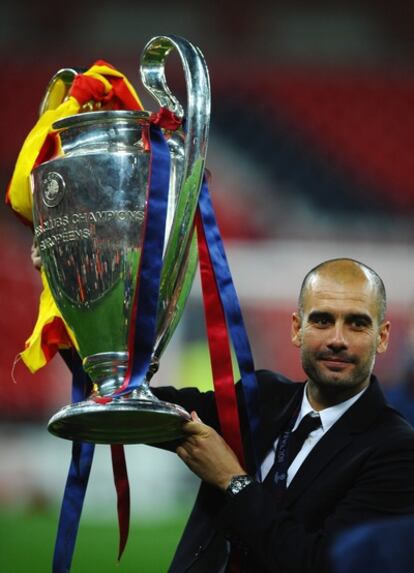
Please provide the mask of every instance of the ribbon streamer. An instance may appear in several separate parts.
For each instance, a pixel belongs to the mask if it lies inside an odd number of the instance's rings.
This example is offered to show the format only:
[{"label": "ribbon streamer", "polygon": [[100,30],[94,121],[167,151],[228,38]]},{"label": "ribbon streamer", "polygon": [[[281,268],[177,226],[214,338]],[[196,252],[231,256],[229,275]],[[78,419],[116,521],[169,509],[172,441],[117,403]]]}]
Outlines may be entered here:
[{"label": "ribbon streamer", "polygon": [[244,465],[244,454],[241,436],[238,410],[235,389],[230,347],[225,315],[218,288],[199,209],[196,216],[197,234],[200,264],[200,271],[204,304],[205,317],[215,393],[215,397],[220,425],[223,437],[236,454],[241,464]]},{"label": "ribbon streamer", "polygon": [[124,383],[114,397],[127,393],[141,386],[149,369],[156,335],[156,321],[165,231],[170,171],[170,156],[168,146],[161,130],[157,125],[150,124],[150,145],[151,155],[150,178],[146,214],[146,226],[140,263],[137,275],[137,284],[133,309],[129,340],[129,364]]},{"label": "ribbon streamer", "polygon": [[[221,302],[227,321],[228,330],[232,341],[239,368],[249,426],[248,439],[252,455],[252,466],[249,471],[253,474],[261,474],[258,461],[257,446],[259,442],[260,422],[258,392],[258,385],[250,345],[245,327],[237,294],[234,286],[221,237],[217,224],[213,207],[210,197],[206,180],[204,179],[199,198],[199,214],[209,253]],[[210,356],[214,371],[220,371],[220,361],[229,360],[227,348],[216,343],[216,351]],[[225,415],[227,430],[221,429],[231,436],[235,435],[235,425],[234,414]],[[230,403],[231,412],[234,412],[236,398],[229,388],[225,392],[225,402]],[[216,337],[218,341],[223,335],[216,330],[212,328],[209,332],[209,337]],[[221,400],[222,390],[219,394],[218,412],[222,411]],[[222,384],[226,386],[231,385],[228,374]],[[212,314],[214,311],[213,305],[205,303],[207,308]],[[237,441],[242,438],[232,438]],[[225,410],[230,406],[224,406]]]},{"label": "ribbon streamer", "polygon": [[[53,573],[68,573],[71,566],[79,524],[90,473],[94,452],[94,444],[78,442],[73,442],[72,449],[72,456],[61,508],[53,560]],[[61,352],[73,374],[72,401],[83,401],[91,389],[91,383],[83,369],[80,359],[76,352],[65,351]]]},{"label": "ribbon streamer", "polygon": [[115,486],[117,494],[117,504],[119,531],[120,536],[119,541],[118,562],[120,561],[128,540],[130,517],[130,493],[128,477],[124,449],[123,445],[113,444],[111,447],[112,462],[114,479]]}]

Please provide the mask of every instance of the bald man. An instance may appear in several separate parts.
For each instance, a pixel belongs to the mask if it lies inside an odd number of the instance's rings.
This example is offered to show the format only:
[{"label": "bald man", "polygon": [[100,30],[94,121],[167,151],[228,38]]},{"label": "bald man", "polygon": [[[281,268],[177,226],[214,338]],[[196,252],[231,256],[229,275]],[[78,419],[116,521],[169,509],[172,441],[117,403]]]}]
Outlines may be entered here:
[{"label": "bald man", "polygon": [[[257,371],[260,394],[261,439],[256,446],[260,456],[262,481],[258,476],[249,475],[220,435],[213,392],[202,393],[190,388],[178,391],[172,388],[155,389],[161,399],[181,404],[192,413],[192,420],[184,426],[188,437],[176,449],[178,455],[202,480],[199,495],[169,571],[173,573],[195,572],[218,573],[237,571],[244,573],[321,573],[332,570],[329,560],[330,547],[339,533],[353,526],[414,512],[414,430],[398,413],[386,404],[378,382],[372,374],[376,354],[386,352],[390,333],[390,323],[385,319],[386,299],[383,282],[373,270],[358,261],[347,259],[336,259],[323,262],[306,275],[300,291],[298,309],[292,316],[292,343],[299,348],[307,382],[294,384],[282,376],[268,371]],[[242,390],[239,383],[237,389],[243,431],[247,425]],[[248,458],[251,453],[245,443]]]}]

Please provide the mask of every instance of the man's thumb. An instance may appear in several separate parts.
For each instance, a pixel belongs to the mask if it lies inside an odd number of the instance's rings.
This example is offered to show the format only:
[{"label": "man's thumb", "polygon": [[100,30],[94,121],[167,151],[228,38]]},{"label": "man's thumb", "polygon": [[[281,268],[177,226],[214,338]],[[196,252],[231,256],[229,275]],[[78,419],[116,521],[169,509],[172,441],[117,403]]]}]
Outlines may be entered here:
[{"label": "man's thumb", "polygon": [[192,411],[191,413],[191,417],[192,421],[198,422],[202,423],[202,421],[199,417],[196,411]]}]

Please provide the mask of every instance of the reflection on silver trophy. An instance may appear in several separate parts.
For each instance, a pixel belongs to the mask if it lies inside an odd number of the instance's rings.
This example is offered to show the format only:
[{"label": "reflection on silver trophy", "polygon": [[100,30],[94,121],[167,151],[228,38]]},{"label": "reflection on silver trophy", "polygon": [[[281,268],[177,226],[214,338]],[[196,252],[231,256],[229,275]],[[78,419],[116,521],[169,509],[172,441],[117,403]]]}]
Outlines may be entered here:
[{"label": "reflection on silver trophy", "polygon": [[[158,400],[149,389],[148,383],[181,317],[192,283],[197,263],[197,255],[193,224],[204,168],[210,112],[210,94],[208,72],[203,57],[197,48],[182,38],[174,36],[160,36],[152,39],[143,50],[140,69],[143,84],[160,105],[183,118],[183,109],[166,84],[165,61],[171,51],[176,50],[181,58],[187,85],[186,129],[166,134],[171,162],[166,229],[156,324],[156,335],[150,368],[141,387],[104,404],[94,398],[110,396],[122,387],[128,364],[128,341],[131,327],[133,298],[140,279],[138,271],[145,227],[145,207],[150,167],[144,137],[148,129],[150,113],[145,111],[94,111],[71,116],[55,123],[60,149],[58,156],[40,165],[32,172],[35,236],[54,299],[65,320],[75,334],[84,368],[94,384],[93,395],[87,400],[66,406],[53,416],[49,423],[49,431],[63,438],[101,443],[153,443],[181,436],[182,422],[190,416],[181,407]],[[50,92],[57,81],[70,83],[77,71],[64,69],[53,78],[43,104],[43,111],[47,108]]]}]

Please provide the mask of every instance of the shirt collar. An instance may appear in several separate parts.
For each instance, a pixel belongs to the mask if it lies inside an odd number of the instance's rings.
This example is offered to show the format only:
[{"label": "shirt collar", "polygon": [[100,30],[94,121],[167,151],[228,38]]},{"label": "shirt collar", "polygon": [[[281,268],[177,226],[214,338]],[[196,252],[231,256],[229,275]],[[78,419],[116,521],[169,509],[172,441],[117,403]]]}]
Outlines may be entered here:
[{"label": "shirt collar", "polygon": [[308,382],[305,386],[300,412],[293,429],[294,431],[304,416],[311,412],[314,416],[320,415],[323,432],[328,431],[339,419],[361,396],[367,390],[368,386],[357,394],[346,400],[340,403],[322,410],[318,412],[313,409],[307,397]]}]

